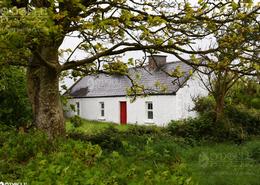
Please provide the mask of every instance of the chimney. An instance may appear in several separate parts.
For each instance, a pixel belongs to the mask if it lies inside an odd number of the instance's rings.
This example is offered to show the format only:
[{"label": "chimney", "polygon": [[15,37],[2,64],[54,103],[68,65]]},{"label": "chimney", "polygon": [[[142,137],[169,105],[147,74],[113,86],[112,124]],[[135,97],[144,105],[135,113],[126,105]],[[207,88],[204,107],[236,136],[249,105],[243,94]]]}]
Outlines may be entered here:
[{"label": "chimney", "polygon": [[168,56],[162,55],[150,55],[152,56],[148,56],[148,68],[151,72],[152,71],[159,69],[164,65],[166,64],[166,57]]}]

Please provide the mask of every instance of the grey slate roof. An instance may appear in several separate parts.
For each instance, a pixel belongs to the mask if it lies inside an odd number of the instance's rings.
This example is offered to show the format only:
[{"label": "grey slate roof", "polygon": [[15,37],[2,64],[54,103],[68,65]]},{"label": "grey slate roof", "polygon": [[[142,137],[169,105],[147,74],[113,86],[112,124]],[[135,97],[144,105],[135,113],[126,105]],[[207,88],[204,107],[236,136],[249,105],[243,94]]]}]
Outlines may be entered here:
[{"label": "grey slate roof", "polygon": [[[138,84],[144,85],[145,89],[147,89],[147,93],[152,94],[175,94],[179,89],[188,79],[190,75],[191,67],[181,62],[171,62],[165,64],[162,68],[153,71],[149,71],[147,66],[143,68],[130,68],[129,73],[132,78],[135,79],[137,75],[141,77],[137,79]],[[92,75],[86,76],[82,78],[73,85],[65,94],[71,97],[76,98],[81,98],[100,97],[127,96],[127,92],[126,89],[131,87],[131,82],[126,76],[114,75],[99,74],[97,75]],[[172,77],[171,77],[163,71],[169,72],[173,71],[178,65],[181,71],[185,74],[179,79],[177,84],[172,82],[177,79]],[[162,85],[166,87],[166,91],[162,92],[159,88],[154,85],[159,82]]]}]

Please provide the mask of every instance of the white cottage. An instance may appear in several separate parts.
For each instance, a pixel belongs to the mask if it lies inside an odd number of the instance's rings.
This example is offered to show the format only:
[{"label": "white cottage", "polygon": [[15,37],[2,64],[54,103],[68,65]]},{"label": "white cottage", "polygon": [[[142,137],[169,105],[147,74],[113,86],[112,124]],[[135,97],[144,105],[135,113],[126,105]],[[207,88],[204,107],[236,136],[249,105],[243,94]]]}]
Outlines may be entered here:
[{"label": "white cottage", "polygon": [[[191,111],[194,105],[192,98],[199,95],[202,96],[207,94],[207,92],[201,85],[199,79],[194,75],[191,76],[191,67],[181,62],[166,62],[166,56],[158,55],[148,58],[149,64],[145,67],[129,68],[129,74],[134,78],[139,75],[138,83],[144,85],[145,88],[149,96],[145,97],[140,96],[133,102],[131,102],[131,97],[127,96],[127,88],[131,87],[131,82],[126,76],[100,74],[96,75],[90,75],[82,78],[73,85],[65,94],[70,96],[69,103],[74,104],[76,108],[75,112],[71,110],[67,111],[67,116],[79,115],[80,117],[91,120],[96,120],[112,122],[123,124],[131,123],[132,124],[155,124],[159,126],[165,126],[172,120],[176,120],[196,116],[196,112]],[[182,77],[178,79],[171,77],[165,73],[174,71],[178,67],[184,74]],[[163,92],[159,89],[163,86],[166,87]]]}]

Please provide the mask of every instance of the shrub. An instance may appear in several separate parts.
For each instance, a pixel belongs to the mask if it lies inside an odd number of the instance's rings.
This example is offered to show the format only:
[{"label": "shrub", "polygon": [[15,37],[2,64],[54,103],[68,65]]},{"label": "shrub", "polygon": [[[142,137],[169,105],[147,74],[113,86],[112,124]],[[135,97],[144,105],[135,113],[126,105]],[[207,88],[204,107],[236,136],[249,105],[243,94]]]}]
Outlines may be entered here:
[{"label": "shrub", "polygon": [[215,101],[213,97],[212,96],[209,96],[205,97],[198,97],[194,99],[193,100],[195,104],[195,107],[192,109],[194,110],[201,114],[213,112],[215,105]]},{"label": "shrub", "polygon": [[260,114],[259,110],[255,109],[249,109],[245,106],[242,104],[238,105],[236,105],[228,106],[225,112],[226,117],[235,125],[233,126],[242,127],[248,135],[259,135],[260,133]]},{"label": "shrub", "polygon": [[252,107],[256,109],[260,109],[260,97],[256,98],[253,98],[250,103]]},{"label": "shrub", "polygon": [[44,133],[40,132],[30,131],[30,133],[25,133],[13,131],[9,131],[7,136],[6,134],[5,137],[5,141],[2,141],[3,146],[0,151],[0,156],[4,159],[11,161],[15,161],[24,162],[28,161],[31,158],[35,156],[38,152],[42,152],[46,153],[51,150],[51,144]]},{"label": "shrub", "polygon": [[94,165],[97,159],[102,155],[102,151],[99,146],[90,144],[89,142],[76,141],[69,139],[61,139],[55,143],[56,151],[52,152],[47,155],[43,153],[38,153],[34,160],[30,160],[28,164],[24,167],[23,172],[22,178],[24,182],[29,182],[32,184],[84,184],[87,178],[86,173],[89,167]]},{"label": "shrub", "polygon": [[76,115],[74,116],[70,119],[70,121],[74,127],[80,127],[83,123],[82,117],[81,119],[78,115]]},{"label": "shrub", "polygon": [[103,131],[94,135],[88,135],[83,133],[79,133],[75,132],[69,133],[69,137],[75,139],[75,140],[88,141],[92,143],[93,144],[97,144],[102,147],[102,149],[109,151],[112,151],[120,149],[124,146],[123,145],[120,139],[119,132],[119,131],[112,126],[110,126]]},{"label": "shrub", "polygon": [[130,135],[135,135],[139,136],[146,135],[158,135],[162,134],[162,131],[163,129],[159,127],[155,126],[139,126],[135,125],[130,127],[129,128],[125,133],[125,134]]},{"label": "shrub", "polygon": [[230,120],[224,118],[218,122],[214,122],[210,114],[205,114],[195,118],[191,118],[177,121],[173,121],[168,125],[167,129],[170,134],[173,135],[186,138],[187,141],[193,142],[193,140],[201,141],[202,140],[210,140],[220,142],[228,140],[240,143],[247,138],[247,134],[245,130],[241,127],[230,122]]},{"label": "shrub", "polygon": [[0,179],[3,180],[13,180],[19,178],[23,171],[19,168],[22,168],[23,164],[26,164],[29,160],[34,158],[39,152],[46,153],[51,149],[51,145],[48,141],[46,136],[43,133],[39,132],[22,133],[14,130],[7,130],[0,132],[0,145],[2,145],[0,148],[0,170],[1,168]]},{"label": "shrub", "polygon": [[[199,117],[194,119],[184,120],[180,122],[174,122],[169,125],[169,130],[176,133],[176,134],[187,138],[189,134],[191,138],[207,138],[211,135],[218,140],[231,140],[236,142],[240,142],[244,140],[251,135],[260,135],[260,113],[258,109],[252,108],[250,101],[255,103],[257,108],[257,100],[256,96],[258,96],[251,92],[258,92],[250,90],[253,97],[250,100],[250,96],[242,93],[239,91],[246,92],[242,87],[238,87],[240,88],[238,92],[231,92],[230,96],[226,97],[224,111],[223,116],[218,122],[214,123],[215,121],[211,118],[214,118],[214,100],[212,96],[196,98],[195,101],[195,106],[194,110],[199,111]],[[246,101],[242,98],[247,98],[247,103]],[[205,136],[199,136],[205,134]]]},{"label": "shrub", "polygon": [[260,107],[260,90],[259,81],[258,83],[257,79],[244,79],[243,81],[239,81],[232,87],[228,97],[232,99],[232,103],[233,105],[242,104],[246,106],[248,108],[252,108],[259,109]]},{"label": "shrub", "polygon": [[0,116],[1,124],[12,126],[17,128],[22,127],[30,127],[31,125],[32,114],[31,108],[27,94],[26,85],[25,68],[19,68],[11,66],[7,67],[0,66]]},{"label": "shrub", "polygon": [[209,116],[203,115],[205,116],[200,116],[196,118],[192,118],[176,121],[171,121],[167,127],[168,132],[169,131],[171,135],[175,135],[177,136],[195,139],[205,139],[211,137],[213,132],[213,121]]},{"label": "shrub", "polygon": [[10,131],[5,131],[4,139],[2,138],[2,134],[0,131],[0,139],[2,147],[0,147],[0,179],[3,181],[12,181],[20,179],[16,181],[30,182],[30,184],[74,184],[76,179],[80,184],[84,184],[84,171],[87,167],[92,166],[101,155],[103,150],[97,145],[93,145],[88,142],[76,141],[69,139],[59,138],[51,142],[43,132],[30,131],[29,133],[24,133],[8,130]]}]

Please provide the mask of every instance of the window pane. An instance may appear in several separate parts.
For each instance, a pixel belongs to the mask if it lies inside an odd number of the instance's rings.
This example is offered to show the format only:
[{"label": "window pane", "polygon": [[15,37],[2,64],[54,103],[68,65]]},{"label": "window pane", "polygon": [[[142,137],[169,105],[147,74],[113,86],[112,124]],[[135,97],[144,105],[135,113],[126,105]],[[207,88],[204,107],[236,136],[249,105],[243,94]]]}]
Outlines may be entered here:
[{"label": "window pane", "polygon": [[104,117],[104,109],[102,109],[101,112],[101,116]]},{"label": "window pane", "polygon": [[80,107],[79,102],[76,102],[76,109],[77,115],[80,115]]},{"label": "window pane", "polygon": [[100,103],[101,105],[102,110],[104,107],[104,103],[103,102]]},{"label": "window pane", "polygon": [[148,119],[153,119],[153,112],[152,111],[148,111]]},{"label": "window pane", "polygon": [[148,109],[151,110],[153,109],[153,104],[152,103],[148,103]]}]

